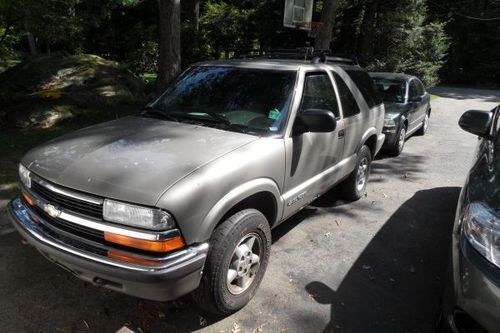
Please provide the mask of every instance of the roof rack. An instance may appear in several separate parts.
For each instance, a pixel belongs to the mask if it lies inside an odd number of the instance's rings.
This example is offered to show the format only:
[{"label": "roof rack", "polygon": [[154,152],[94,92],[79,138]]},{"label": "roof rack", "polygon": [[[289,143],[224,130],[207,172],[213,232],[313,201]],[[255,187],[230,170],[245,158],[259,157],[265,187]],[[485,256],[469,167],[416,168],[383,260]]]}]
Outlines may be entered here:
[{"label": "roof rack", "polygon": [[346,54],[335,54],[328,50],[316,50],[312,47],[299,47],[301,48],[289,49],[272,49],[236,50],[234,53],[233,58],[238,59],[253,59],[257,58],[278,59],[285,59],[309,61],[313,63],[337,63],[360,66],[358,60],[355,56],[351,56]]}]

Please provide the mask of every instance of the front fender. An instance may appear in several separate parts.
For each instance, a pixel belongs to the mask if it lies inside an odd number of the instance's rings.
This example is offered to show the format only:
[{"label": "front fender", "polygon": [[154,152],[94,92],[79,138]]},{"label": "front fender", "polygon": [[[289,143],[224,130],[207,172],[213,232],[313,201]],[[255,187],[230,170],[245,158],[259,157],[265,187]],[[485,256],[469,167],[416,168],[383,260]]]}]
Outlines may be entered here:
[{"label": "front fender", "polygon": [[[227,213],[237,204],[247,198],[255,194],[262,192],[268,192],[272,194],[275,199],[277,211],[276,222],[281,219],[283,211],[284,202],[277,184],[272,180],[268,178],[258,178],[245,183],[233,189],[218,201],[212,208],[203,220],[199,227],[199,240],[204,241],[209,239],[214,229],[224,216]],[[275,221],[268,221],[272,225]]]},{"label": "front fender", "polygon": [[379,133],[375,127],[370,127],[372,128],[367,129],[363,135],[358,146],[356,150],[356,154],[360,150],[362,146],[366,144],[366,143],[370,137],[375,136],[377,137]]}]

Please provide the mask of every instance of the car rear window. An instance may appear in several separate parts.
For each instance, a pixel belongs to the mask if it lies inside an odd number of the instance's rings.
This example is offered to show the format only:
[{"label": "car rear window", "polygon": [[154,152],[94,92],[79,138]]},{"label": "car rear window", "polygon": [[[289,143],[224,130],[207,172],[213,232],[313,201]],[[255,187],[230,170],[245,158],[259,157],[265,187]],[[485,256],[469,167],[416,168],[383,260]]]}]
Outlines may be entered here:
[{"label": "car rear window", "polygon": [[383,103],[382,99],[377,91],[374,83],[370,76],[366,72],[359,70],[346,70],[347,73],[357,86],[367,103],[370,108],[378,105]]}]

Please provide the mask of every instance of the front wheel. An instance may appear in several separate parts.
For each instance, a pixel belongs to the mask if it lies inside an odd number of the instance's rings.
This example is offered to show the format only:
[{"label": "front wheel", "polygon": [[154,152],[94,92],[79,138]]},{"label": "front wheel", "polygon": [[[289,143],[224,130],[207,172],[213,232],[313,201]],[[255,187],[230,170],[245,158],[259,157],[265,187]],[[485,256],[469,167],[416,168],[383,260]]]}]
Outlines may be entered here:
[{"label": "front wheel", "polygon": [[244,307],[254,296],[266,270],[270,252],[271,240],[270,228],[268,222],[262,213],[254,209],[245,209],[233,215],[219,225],[214,231],[210,244],[210,248],[199,288],[193,292],[193,297],[199,306],[209,312],[221,315],[228,315]]},{"label": "front wheel", "polygon": [[389,154],[393,156],[399,156],[402,152],[405,144],[406,134],[406,127],[403,125],[399,131],[397,137],[396,141],[393,145],[389,150]]},{"label": "front wheel", "polygon": [[357,155],[357,161],[356,166],[350,176],[346,179],[342,185],[342,189],[343,195],[347,200],[354,201],[360,199],[366,192],[366,188],[368,180],[371,164],[372,157],[370,149],[364,144],[359,151]]}]

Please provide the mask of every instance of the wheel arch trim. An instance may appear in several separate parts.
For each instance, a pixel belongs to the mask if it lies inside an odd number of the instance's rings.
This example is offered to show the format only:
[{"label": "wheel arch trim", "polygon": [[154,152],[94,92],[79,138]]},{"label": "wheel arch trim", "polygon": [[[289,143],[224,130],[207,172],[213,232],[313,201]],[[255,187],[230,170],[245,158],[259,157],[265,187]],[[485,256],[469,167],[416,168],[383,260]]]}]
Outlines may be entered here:
[{"label": "wheel arch trim", "polygon": [[284,201],[281,195],[278,185],[272,179],[266,178],[258,178],[242,184],[230,191],[217,202],[211,209],[200,224],[199,239],[201,242],[209,239],[214,229],[225,215],[234,207],[244,200],[256,194],[263,192],[269,193],[274,197],[276,208],[276,215],[274,221],[268,221],[271,226],[281,219],[283,213]]}]

